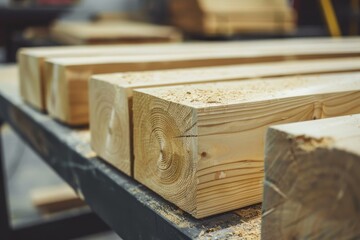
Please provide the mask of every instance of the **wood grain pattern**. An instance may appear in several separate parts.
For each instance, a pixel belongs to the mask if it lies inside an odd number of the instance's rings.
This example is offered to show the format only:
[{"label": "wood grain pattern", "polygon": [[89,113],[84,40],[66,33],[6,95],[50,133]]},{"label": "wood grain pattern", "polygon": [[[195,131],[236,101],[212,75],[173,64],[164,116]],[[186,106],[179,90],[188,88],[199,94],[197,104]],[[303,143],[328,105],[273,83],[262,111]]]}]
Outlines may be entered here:
[{"label": "wood grain pattern", "polygon": [[264,176],[263,161],[264,134],[268,126],[279,124],[351,114],[360,112],[360,72],[344,74],[332,74],[317,76],[289,77],[276,79],[240,81],[187,85],[157,88],[139,89],[134,91],[133,99],[134,145],[134,178],[140,182],[194,216],[200,218],[260,202],[262,198],[262,180]]},{"label": "wood grain pattern", "polygon": [[96,75],[90,80],[89,91],[90,125],[92,138],[91,143],[92,147],[98,155],[125,173],[131,176],[131,171],[133,163],[132,144],[132,93],[134,89],[141,88],[146,88],[193,83],[225,81],[248,79],[266,78],[278,76],[316,74],[333,72],[360,71],[360,58],[338,59],[314,60],[253,64],[246,64],[230,66],[169,70],[136,72]]},{"label": "wood grain pattern", "polygon": [[183,53],[236,51],[240,52],[244,51],[248,52],[250,48],[256,52],[267,51],[276,51],[276,49],[285,47],[284,45],[298,48],[303,47],[308,48],[311,44],[315,49],[314,55],[317,47],[328,47],[330,53],[324,54],[328,57],[343,56],[354,56],[359,55],[358,38],[335,39],[319,38],[313,38],[311,39],[297,39],[279,40],[257,41],[227,42],[205,43],[201,42],[197,43],[186,43],[160,44],[114,45],[63,47],[22,48],[18,53],[18,60],[20,68],[20,88],[22,98],[28,103],[34,107],[42,111],[46,111],[46,95],[45,91],[47,88],[45,78],[45,61],[47,58],[64,57],[71,57],[112,56],[134,55],[151,54],[168,54]]},{"label": "wood grain pattern", "polygon": [[262,233],[263,239],[357,239],[360,234],[360,216],[359,212],[360,192],[358,186],[360,179],[360,115],[352,115],[315,121],[282,125],[273,127],[268,130],[266,140],[265,163],[265,176]]}]

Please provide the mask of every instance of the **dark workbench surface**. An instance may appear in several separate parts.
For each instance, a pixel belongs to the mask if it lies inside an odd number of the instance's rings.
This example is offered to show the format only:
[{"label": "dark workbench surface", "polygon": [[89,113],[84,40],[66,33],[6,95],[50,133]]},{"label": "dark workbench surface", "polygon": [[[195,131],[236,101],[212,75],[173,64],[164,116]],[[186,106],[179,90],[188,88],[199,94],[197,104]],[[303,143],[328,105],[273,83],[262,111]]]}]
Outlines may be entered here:
[{"label": "dark workbench surface", "polygon": [[232,212],[197,220],[162,198],[134,180],[123,174],[97,157],[90,147],[89,142],[90,137],[88,129],[72,129],[58,123],[47,116],[29,107],[23,103],[19,95],[17,77],[2,75],[0,70],[0,121],[9,123],[12,127],[42,158],[52,168],[68,183],[75,189],[79,196],[87,202],[93,211],[109,225],[120,236],[125,239],[232,239],[259,239],[260,225],[260,205],[255,206]]}]

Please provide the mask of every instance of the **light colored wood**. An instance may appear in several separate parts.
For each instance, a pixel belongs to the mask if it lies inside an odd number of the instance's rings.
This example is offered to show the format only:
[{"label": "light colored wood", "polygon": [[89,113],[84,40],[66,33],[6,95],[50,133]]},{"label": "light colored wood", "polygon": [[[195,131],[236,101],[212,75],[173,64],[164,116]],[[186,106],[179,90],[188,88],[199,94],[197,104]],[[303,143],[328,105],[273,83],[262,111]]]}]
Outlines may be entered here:
[{"label": "light colored wood", "polygon": [[66,210],[73,208],[85,206],[86,205],[83,200],[80,199],[75,192],[70,186],[66,185],[57,185],[59,186],[54,186],[36,189],[35,189],[30,193],[32,204],[42,212],[47,213],[53,213]]},{"label": "light colored wood", "polygon": [[360,234],[360,217],[359,213],[360,191],[358,187],[360,180],[360,114],[314,121],[274,126],[268,130],[266,140],[264,199],[263,208],[262,239],[356,239]]},{"label": "light colored wood", "polygon": [[[260,232],[261,212],[261,206],[258,205],[240,209],[231,215],[237,220],[236,214],[240,215],[240,221],[233,224],[229,224],[225,234],[223,228],[215,227],[201,227],[198,233],[198,238],[202,239],[211,237],[220,239],[231,234],[231,237],[241,236],[245,238],[250,238],[255,236],[259,236]],[[163,205],[163,201],[157,201],[153,194],[149,194],[148,190],[138,185],[128,189],[133,197],[144,196],[146,197],[137,200],[142,202],[150,200],[149,209],[165,219],[165,220],[178,226],[183,226],[188,227],[195,226],[196,222],[189,218],[180,210],[168,204]],[[82,156],[88,158],[89,160],[97,156],[91,152],[89,143],[90,139],[90,134],[88,129],[69,129],[69,134],[64,134],[61,140],[75,144],[76,152]],[[6,79],[0,78],[0,95],[17,105],[21,104],[21,99],[18,91],[18,78],[11,79],[9,78]],[[48,117],[42,114],[35,114],[36,118],[41,118],[41,121],[49,121]],[[2,67],[0,66],[0,76]],[[80,197],[82,195],[79,191]],[[16,71],[12,72],[16,74]]]},{"label": "light colored wood", "polygon": [[287,33],[295,30],[295,24],[296,15],[295,11],[289,7],[287,2],[282,0],[277,2],[271,1],[236,1],[232,0],[224,2],[218,2],[210,0],[188,1],[184,0],[170,1],[171,14],[173,23],[184,31],[192,33],[208,35],[229,35],[239,33],[247,33],[251,32],[260,33]]},{"label": "light colored wood", "polygon": [[176,86],[170,87],[138,89],[133,92],[134,154],[134,178],[195,217],[200,218],[254,204],[262,200],[262,182],[264,175],[263,163],[264,155],[264,135],[268,126],[285,123],[360,113],[360,72],[296,77],[288,77],[263,80],[249,80]]},{"label": "light colored wood", "polygon": [[[161,52],[170,54],[174,53],[190,51],[192,52],[205,51],[208,49],[214,49],[215,44],[190,43],[192,44],[156,44],[132,45],[112,45],[92,46],[80,47],[82,46],[72,47],[52,47],[30,48],[23,48],[18,53],[18,60],[20,67],[20,88],[22,98],[28,103],[34,107],[42,111],[46,110],[45,99],[45,91],[46,87],[45,74],[45,59],[57,57],[88,57],[105,55],[103,56],[129,55],[152,54]],[[236,47],[236,45],[225,43],[218,45],[220,51],[221,50]]]},{"label": "light colored wood", "polygon": [[360,58],[338,59],[295,61],[272,63],[250,64],[216,67],[207,67],[190,69],[151,71],[96,75],[90,80],[89,91],[89,97],[91,141],[92,148],[99,156],[130,176],[133,163],[132,146],[132,93],[134,89],[194,83],[238,80],[264,78],[280,76],[328,73],[333,72],[360,71]]},{"label": "light colored wood", "polygon": [[[197,43],[184,43],[162,44],[124,45],[117,45],[64,47],[23,48],[18,53],[18,58],[20,69],[20,89],[22,98],[28,103],[34,107],[42,111],[46,110],[45,97],[45,89],[47,88],[45,78],[45,59],[49,58],[64,57],[76,57],[107,56],[139,55],[146,54],[168,54],[183,53],[236,51],[240,52],[247,51],[251,48],[255,52],[261,52],[264,48],[267,52],[270,49],[275,52],[278,48],[288,47],[297,48],[313,46],[315,48],[327,46],[330,54],[324,54],[329,56],[331,54],[340,56],[355,55],[360,55],[359,42],[359,38],[334,39],[322,38],[312,38],[310,39],[298,39],[278,40],[256,41],[228,42],[205,43],[201,42]],[[345,52],[340,52],[342,48]]]},{"label": "light colored wood", "polygon": [[[267,21],[263,20],[259,21],[243,21],[237,17],[235,20],[231,20],[229,17],[213,16],[209,16],[205,16],[199,19],[190,17],[186,18],[180,17],[174,19],[175,24],[185,31],[187,32],[194,33],[209,35],[232,35],[238,33],[287,33],[291,32],[295,30],[295,21],[277,21],[277,16]],[[271,18],[272,16],[266,17]]]},{"label": "light colored wood", "polygon": [[232,14],[241,12],[245,12],[250,9],[268,11],[268,12],[286,10],[288,5],[286,1],[282,0],[273,1],[263,0],[243,0],[239,1],[229,0],[222,1],[212,0],[171,0],[170,5],[174,10],[182,12],[187,11],[191,9],[196,12],[204,13],[221,14]]},{"label": "light colored wood", "polygon": [[53,38],[60,42],[65,44],[78,45],[89,44],[128,43],[161,42],[167,42],[180,41],[182,37],[180,33],[175,28],[166,26],[161,26],[152,24],[127,21],[121,21],[89,22],[71,21],[59,21],[52,26],[51,31]]},{"label": "light colored wood", "polygon": [[[326,45],[306,45],[290,49],[282,47],[277,49],[264,47],[260,49],[252,48],[222,52],[176,54],[168,55],[156,55],[119,57],[115,56],[106,57],[49,59],[46,66],[47,70],[46,97],[47,110],[51,116],[69,125],[81,125],[88,124],[89,120],[88,105],[88,81],[91,75],[95,74],[119,72],[170,69],[185,68],[205,66],[211,66],[258,62],[280,61],[292,59],[307,59],[339,56],[336,54],[354,54],[355,47],[350,49],[350,44],[345,48],[337,47],[339,48],[328,49]],[[358,49],[360,45],[356,45]]]}]

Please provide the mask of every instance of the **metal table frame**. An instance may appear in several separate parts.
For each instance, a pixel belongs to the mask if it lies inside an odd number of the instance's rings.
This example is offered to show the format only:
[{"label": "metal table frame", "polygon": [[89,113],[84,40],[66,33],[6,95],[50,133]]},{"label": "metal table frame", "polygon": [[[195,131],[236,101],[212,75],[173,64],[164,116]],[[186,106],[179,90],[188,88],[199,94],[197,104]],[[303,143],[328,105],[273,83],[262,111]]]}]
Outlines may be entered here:
[{"label": "metal table frame", "polygon": [[198,220],[183,212],[176,207],[134,180],[123,174],[97,157],[92,151],[87,140],[83,140],[80,136],[86,135],[89,131],[68,128],[31,108],[24,104],[16,93],[9,93],[0,89],[0,123],[8,123],[22,139],[86,201],[95,214],[89,213],[68,218],[63,218],[18,229],[11,229],[8,218],[6,198],[6,187],[4,173],[4,161],[0,158],[0,239],[43,239],[66,239],[106,229],[107,225],[124,239],[194,239],[206,232],[211,231],[219,238],[227,236],[234,226],[241,224],[242,217],[232,212]]}]

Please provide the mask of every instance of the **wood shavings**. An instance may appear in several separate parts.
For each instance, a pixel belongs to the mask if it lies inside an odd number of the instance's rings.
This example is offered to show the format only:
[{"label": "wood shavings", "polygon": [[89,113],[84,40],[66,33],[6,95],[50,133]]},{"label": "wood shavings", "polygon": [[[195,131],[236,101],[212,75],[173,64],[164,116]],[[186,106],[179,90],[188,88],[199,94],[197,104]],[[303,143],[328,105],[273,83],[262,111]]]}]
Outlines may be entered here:
[{"label": "wood shavings", "polygon": [[298,135],[295,139],[296,142],[298,147],[303,150],[307,152],[310,152],[315,150],[319,148],[331,148],[333,145],[334,141],[332,138],[328,137],[324,137],[318,138],[310,137],[303,135],[299,136]]}]

